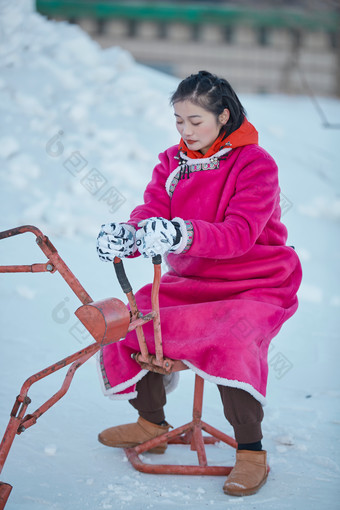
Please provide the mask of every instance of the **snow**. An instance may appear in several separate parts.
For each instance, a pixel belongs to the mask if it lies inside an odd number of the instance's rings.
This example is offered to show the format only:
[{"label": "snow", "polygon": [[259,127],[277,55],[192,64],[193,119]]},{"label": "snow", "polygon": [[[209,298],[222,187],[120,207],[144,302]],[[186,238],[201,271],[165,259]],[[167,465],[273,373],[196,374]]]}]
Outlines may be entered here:
[{"label": "snow", "polygon": [[241,484],[234,482],[230,482],[229,485],[229,487],[233,486],[241,488],[247,488],[242,484]]},{"label": "snow", "polygon": [[[250,95],[241,97],[250,118],[260,132],[261,144],[275,157],[280,169],[283,219],[289,230],[289,243],[294,245],[302,260],[304,277],[299,295],[301,307],[276,338],[269,353],[270,372],[263,430],[271,471],[266,485],[253,497],[236,499],[223,494],[224,477],[188,477],[140,474],[131,467],[122,450],[106,448],[97,442],[97,433],[107,427],[136,420],[135,411],[127,403],[103,398],[94,359],[89,360],[76,374],[67,396],[38,420],[38,424],[15,438],[0,479],[14,486],[5,510],[78,509],[135,509],[172,508],[305,509],[338,508],[340,492],[340,432],[339,251],[339,130],[324,127],[309,97]],[[37,225],[51,240],[63,258],[94,300],[112,296],[125,300],[110,265],[98,261],[94,244],[100,225],[111,220],[124,221],[133,207],[139,203],[159,152],[178,141],[169,100],[178,80],[136,64],[128,53],[117,47],[103,50],[75,26],[49,21],[34,13],[30,0],[0,0],[0,118],[0,231],[25,224]],[[0,432],[5,430],[15,398],[25,378],[91,343],[91,337],[81,330],[74,313],[80,302],[58,274],[1,274]],[[46,261],[30,233],[1,241],[0,264],[28,264]],[[168,396],[167,419],[175,427],[190,420],[194,375],[189,371],[181,374],[179,388]],[[225,421],[216,386],[206,383],[203,419],[231,435],[231,426]],[[31,413],[61,386],[61,371],[32,386],[29,394],[32,399]],[[125,263],[134,290],[152,279],[152,264],[140,258]],[[195,463],[195,453],[181,445],[170,446],[160,462]],[[207,447],[208,463],[233,465],[234,450],[223,445]],[[317,98],[331,124],[340,117],[340,100],[328,98]],[[159,455],[143,454],[144,462],[159,463]]]}]

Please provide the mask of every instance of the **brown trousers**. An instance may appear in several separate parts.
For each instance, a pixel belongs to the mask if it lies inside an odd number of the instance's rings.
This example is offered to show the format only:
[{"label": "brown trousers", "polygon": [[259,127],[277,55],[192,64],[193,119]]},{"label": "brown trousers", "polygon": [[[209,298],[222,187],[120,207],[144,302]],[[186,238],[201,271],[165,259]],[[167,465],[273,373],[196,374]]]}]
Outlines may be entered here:
[{"label": "brown trousers", "polygon": [[[262,434],[261,423],[263,419],[263,412],[262,405],[251,395],[247,392],[241,389],[218,385],[224,410],[225,416],[234,429],[235,438],[238,443],[253,443],[261,440],[263,436]],[[163,382],[163,376],[153,372],[149,372],[135,385],[138,392],[137,397],[129,401],[132,406],[136,409],[141,417],[153,423],[160,423],[165,419],[164,408],[166,401],[166,395]]]}]

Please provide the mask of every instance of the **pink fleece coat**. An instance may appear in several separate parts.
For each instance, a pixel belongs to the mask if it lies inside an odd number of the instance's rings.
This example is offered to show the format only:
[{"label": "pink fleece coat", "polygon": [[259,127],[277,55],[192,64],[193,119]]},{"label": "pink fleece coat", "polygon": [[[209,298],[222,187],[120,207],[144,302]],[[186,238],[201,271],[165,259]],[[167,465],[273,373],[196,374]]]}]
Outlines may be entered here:
[{"label": "pink fleece coat", "polygon": [[[293,248],[286,246],[287,230],[280,220],[280,192],[277,167],[271,156],[258,145],[253,144],[231,150],[220,159],[218,168],[204,169],[190,173],[190,178],[178,180],[171,194],[169,186],[178,166],[177,146],[171,147],[159,156],[160,162],[155,168],[144,195],[144,204],[137,207],[131,214],[130,222],[136,225],[140,220],[159,215],[168,219],[179,217],[192,223],[194,234],[192,245],[185,254],[168,254],[167,260],[169,271],[161,278],[160,297],[160,308],[164,353],[167,357],[183,360],[193,371],[214,383],[245,389],[263,404],[265,400],[268,369],[267,355],[269,343],[278,332],[285,321],[295,313],[298,303],[296,294],[300,284],[302,274],[299,260]],[[139,351],[135,332],[131,332],[121,341],[104,347],[99,358],[104,392],[114,398],[134,398],[136,382],[147,373],[131,358],[131,353]],[[136,293],[137,304],[144,314],[151,310],[150,296],[151,285],[147,285]],[[152,323],[147,323],[144,330],[150,352],[154,352]],[[196,159],[187,163],[197,163]],[[209,161],[203,158],[200,163]]]}]

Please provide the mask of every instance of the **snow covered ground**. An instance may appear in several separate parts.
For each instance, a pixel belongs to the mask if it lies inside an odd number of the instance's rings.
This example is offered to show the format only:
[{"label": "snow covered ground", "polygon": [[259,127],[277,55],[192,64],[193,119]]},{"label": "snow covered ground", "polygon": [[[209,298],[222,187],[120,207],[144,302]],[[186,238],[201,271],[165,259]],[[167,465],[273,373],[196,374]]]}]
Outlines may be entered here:
[{"label": "snow covered ground", "polygon": [[[106,448],[97,442],[97,433],[105,427],[135,420],[135,411],[125,402],[113,402],[102,396],[94,359],[79,369],[67,395],[24,434],[16,437],[0,479],[15,486],[5,510],[149,509],[153,508],[224,509],[339,509],[340,487],[340,391],[339,370],[340,348],[339,231],[340,215],[339,130],[324,127],[309,97],[265,96],[241,96],[249,117],[260,132],[260,143],[276,158],[280,169],[283,218],[289,230],[289,243],[295,246],[303,264],[304,278],[299,294],[300,308],[273,342],[269,356],[270,372],[264,424],[264,445],[268,452],[271,471],[267,484],[252,498],[231,498],[222,493],[223,478],[144,475],[133,470],[121,450]],[[25,224],[37,225],[50,239],[94,300],[114,296],[124,300],[110,265],[99,262],[95,250],[95,240],[100,224],[111,219],[124,220],[139,201],[159,152],[178,140],[168,99],[178,80],[137,65],[129,54],[116,47],[103,51],[77,27],[48,21],[33,12],[29,0],[0,0],[0,191],[0,231]],[[1,274],[0,437],[5,429],[16,396],[26,377],[92,342],[90,337],[80,333],[74,312],[80,303],[58,274]],[[0,242],[0,264],[46,262],[30,233]],[[182,372],[179,389],[168,397],[167,419],[175,427],[190,420],[194,374]],[[230,434],[231,428],[224,419],[216,386],[206,383],[204,420]],[[32,387],[30,413],[61,386],[61,372]],[[152,264],[140,258],[126,263],[127,272],[135,290],[152,279]],[[193,463],[193,453],[183,446],[170,446],[161,462]],[[234,453],[230,447],[208,447],[209,463],[233,464]],[[340,100],[318,98],[330,124],[340,119]],[[146,462],[159,462],[159,456],[145,454]]]}]

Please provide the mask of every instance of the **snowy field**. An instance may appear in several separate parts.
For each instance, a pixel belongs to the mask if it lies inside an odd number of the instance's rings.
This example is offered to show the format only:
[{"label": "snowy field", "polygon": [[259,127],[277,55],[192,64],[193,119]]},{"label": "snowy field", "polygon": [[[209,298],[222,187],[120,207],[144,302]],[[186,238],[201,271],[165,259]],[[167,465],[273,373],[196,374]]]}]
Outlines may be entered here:
[{"label": "snowy field", "polygon": [[[339,235],[340,213],[340,130],[325,128],[309,97],[264,96],[241,96],[251,122],[259,129],[261,145],[275,157],[280,169],[283,219],[289,230],[289,243],[295,246],[303,264],[304,278],[299,294],[300,308],[273,342],[269,357],[270,371],[264,425],[264,446],[268,452],[271,472],[267,483],[255,497],[233,498],[222,494],[223,477],[154,476],[135,472],[121,450],[106,448],[97,442],[97,433],[107,427],[136,420],[135,411],[124,401],[113,402],[102,395],[94,358],[79,369],[67,395],[24,434],[16,437],[0,479],[14,486],[5,510],[100,510],[183,509],[334,510],[340,507],[340,384],[339,377],[340,341]],[[77,27],[49,21],[32,12],[29,0],[0,0],[0,191],[0,231],[26,224],[35,225],[46,234],[94,300],[112,296],[125,300],[117,284],[111,265],[98,261],[94,244],[100,225],[110,220],[125,221],[133,207],[140,202],[159,152],[179,141],[168,100],[178,81],[136,64],[130,55],[118,48],[102,50]],[[2,437],[16,396],[25,378],[90,343],[73,314],[80,303],[58,274],[1,274],[0,433]],[[0,242],[0,265],[46,262],[31,233]],[[190,420],[194,375],[188,371],[181,374],[179,389],[168,396],[167,420],[176,427]],[[206,383],[203,419],[231,435],[231,427],[225,422],[216,386]],[[32,386],[30,413],[60,387],[62,372]],[[140,258],[126,263],[127,272],[135,290],[152,279],[151,263]],[[235,456],[231,448],[214,446],[207,449],[209,463],[232,465]],[[161,462],[193,463],[193,453],[183,446],[170,446]],[[331,124],[340,121],[340,100],[317,98]],[[159,462],[159,456],[144,454],[145,462]]]}]

